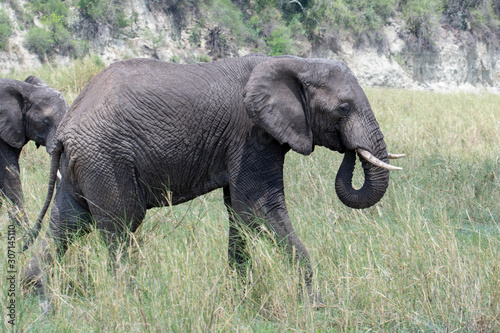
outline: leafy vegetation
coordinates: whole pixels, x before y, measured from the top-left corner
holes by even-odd
[[[207,44],[211,52],[212,57],[216,59],[236,53],[237,48],[256,41],[256,35],[254,30],[248,27],[243,18],[243,13],[234,3],[229,0],[212,0],[205,4],[201,5],[200,9],[203,14],[199,21],[199,25],[208,29]]]
[[[406,24],[406,28],[409,34],[408,39],[411,45],[414,45],[428,49],[432,49],[434,47],[435,35],[435,30],[440,16],[439,9],[440,3],[435,1],[410,0],[402,5],[402,13],[405,19]]]
[[[500,34],[500,6],[493,0],[382,0],[375,1],[363,0],[296,0],[292,1],[270,0],[233,0],[243,15],[232,15],[231,24],[249,27],[253,32],[253,38],[246,40],[256,46],[256,50],[273,55],[288,53],[301,53],[300,45],[304,40],[313,43],[327,43],[334,46],[338,39],[349,36],[359,45],[365,44],[383,47],[385,42],[382,28],[396,18],[404,21],[404,32],[410,45],[432,50],[436,39],[436,31],[442,16],[453,27],[476,34],[480,38],[497,48]],[[217,5],[218,9],[229,5],[229,1],[208,0],[204,3]],[[219,26],[228,26],[223,21],[225,15],[214,15],[212,21]],[[201,16],[211,12],[206,10],[200,10]]]
[[[0,50],[7,50],[8,46],[9,39],[12,33],[12,23],[7,13],[2,9],[1,11],[0,9]]]
[[[86,37],[89,38],[96,37],[93,35],[100,31],[102,27],[107,27],[111,29],[112,33],[115,33],[121,29],[128,27],[131,23],[131,19],[126,18],[123,9],[123,0],[76,0],[76,6],[80,13],[81,20],[86,24],[90,25]]]
[[[29,49],[41,57],[45,55],[50,55],[54,48],[54,43],[53,37],[51,32],[43,28],[39,27],[34,27],[30,29],[26,37],[26,44]]]
[[[183,31],[188,29],[190,43],[194,46],[208,48],[212,59],[233,55],[242,47],[272,55],[290,53],[304,56],[314,45],[325,44],[335,50],[341,39],[350,38],[357,45],[370,45],[385,49],[386,43],[382,28],[394,20],[403,23],[402,32],[410,46],[432,50],[435,46],[438,24],[447,24],[452,28],[467,32],[474,38],[480,39],[494,47],[500,47],[500,5],[494,0],[277,0],[145,0],[148,8],[153,12],[164,12],[173,20],[172,37],[179,39]],[[29,28],[26,44],[41,57],[62,54],[78,57],[85,55],[88,50],[88,42],[103,34],[118,37],[137,20],[137,13],[133,13],[131,18],[125,12],[126,0],[28,0],[27,13],[13,0],[8,0],[22,24]],[[8,24],[0,23],[1,36],[8,34]],[[28,17],[38,17],[36,27]]]
[[[73,39],[73,34],[69,22],[70,8],[66,2],[61,0],[30,0],[29,7],[33,15],[39,15],[40,26],[32,26],[28,31],[25,42],[27,47],[41,58],[49,57],[56,54],[68,55],[74,57],[81,57],[85,55],[88,50],[84,41]]]
[[[146,0],[147,5],[151,11],[163,11],[164,13],[171,14],[174,20],[176,26],[179,32],[180,31],[187,27],[186,26],[188,22],[189,14],[192,11],[196,11],[199,6],[203,3],[203,0]]]
[[[254,264],[246,284],[234,277],[227,264],[227,214],[220,190],[178,206],[149,210],[146,219],[126,247],[121,249],[122,258],[116,271],[110,270],[108,251],[95,231],[81,238],[70,248],[62,261],[50,267],[47,277],[54,312],[45,315],[36,296],[21,293],[16,300],[17,330],[26,332],[95,331],[145,332],[150,331],[337,332],[365,331],[444,332],[495,332],[500,330],[500,120],[498,113],[500,95],[447,94],[385,89],[367,89],[367,94],[386,139],[390,152],[406,152],[407,157],[397,162],[405,170],[392,173],[388,192],[376,207],[361,211],[345,208],[335,196],[334,180],[342,155],[320,148],[308,157],[289,152],[285,165],[285,187],[290,215],[298,234],[309,249],[314,267],[314,287],[323,297],[327,307],[315,311],[300,296],[300,275],[274,244],[275,238],[250,234],[250,251]],[[46,152],[30,142],[23,151],[20,162],[28,215],[31,221],[35,219],[45,198],[50,159]],[[70,104],[89,79],[105,66],[98,57],[87,57],[61,69],[46,65],[34,72],[14,74],[22,80],[33,73],[64,93]],[[43,233],[32,250],[17,259],[19,282],[24,267],[44,238]],[[0,226],[6,231],[7,211],[4,206],[0,211]],[[0,271],[6,272],[7,253],[0,252]],[[0,316],[0,331],[12,331],[4,316]],[[0,289],[5,296],[9,281],[0,278]],[[361,182],[361,171],[357,170],[354,181]]]
[[[452,26],[464,31],[474,31],[486,40],[490,40],[494,43],[498,43],[500,36],[500,2],[493,0],[443,0],[443,12]]]

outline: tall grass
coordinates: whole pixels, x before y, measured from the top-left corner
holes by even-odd
[[[227,263],[227,216],[219,190],[179,206],[150,210],[143,224],[123,249],[119,268],[110,271],[108,252],[96,232],[83,236],[71,247],[62,261],[50,267],[48,286],[54,310],[45,316],[35,296],[19,293],[17,305],[18,321],[15,328],[28,332],[66,331],[170,332],[203,331],[253,331],[264,332],[287,331],[321,332],[348,331],[500,331],[500,111],[500,96],[487,94],[447,94],[385,89],[366,89],[391,152],[406,153],[407,157],[394,163],[403,167],[405,171],[392,173],[390,186],[384,198],[376,207],[361,211],[345,208],[336,197],[333,183],[342,155],[319,148],[308,158],[290,152],[285,165],[285,182],[288,208],[296,230],[310,251],[314,269],[314,289],[321,294],[326,304],[325,308],[314,311],[300,295],[300,277],[295,268],[274,244],[273,237],[249,236],[253,266],[246,284],[232,274]],[[28,144],[21,160],[27,210],[32,222],[43,202],[47,182],[48,155]],[[52,73],[57,86],[70,96],[79,89],[66,82],[76,81],[78,74],[61,77]],[[18,258],[19,280],[23,266],[39,246],[39,240],[33,250]],[[8,217],[2,207],[2,232],[4,236]],[[0,252],[0,271],[5,272],[5,252]],[[0,316],[0,327],[5,330],[12,327]],[[7,286],[5,279],[0,279],[0,287],[5,291]]]

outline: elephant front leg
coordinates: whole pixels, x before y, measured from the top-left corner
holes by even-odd
[[[230,201],[234,212],[246,227],[254,228],[262,223],[276,234],[278,242],[285,250],[291,261],[297,262],[305,282],[306,290],[312,303],[320,307],[322,303],[321,298],[312,291],[312,267],[308,251],[296,233],[291,223],[286,206],[283,181],[283,175],[284,153],[281,146],[271,146],[267,152],[265,148],[257,153],[248,152],[242,155],[239,170],[230,176]],[[230,245],[240,241],[238,235],[230,230]],[[238,252],[229,248],[230,253],[237,259]],[[231,240],[231,236],[236,237]]]
[[[8,209],[9,219],[14,222],[17,227],[27,228],[29,224],[24,208],[23,203],[23,195],[21,181],[19,172],[20,172],[18,163],[16,162],[4,167],[3,171],[2,182],[2,190],[4,195],[11,203],[7,205]]]

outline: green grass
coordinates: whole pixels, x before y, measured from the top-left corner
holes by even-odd
[[[123,252],[121,263],[115,273],[108,269],[109,255],[95,232],[81,238],[71,247],[61,263],[53,266],[48,284],[53,300],[53,313],[45,316],[34,296],[18,293],[16,329],[28,332],[68,331],[99,332],[241,331],[262,332],[300,331],[309,332],[366,331],[487,332],[500,330],[500,112],[500,96],[488,94],[445,94],[383,89],[367,89],[367,93],[385,136],[389,151],[408,154],[405,159],[392,162],[404,168],[402,172],[393,172],[387,193],[378,206],[357,212],[342,205],[334,194],[334,180],[342,155],[319,148],[308,158],[291,152],[287,157],[285,185],[290,215],[298,234],[309,249],[314,269],[314,287],[323,297],[327,308],[314,310],[297,296],[300,292],[300,278],[295,269],[273,244],[272,237],[251,237],[251,253],[254,263],[249,282],[245,286],[229,272],[227,261],[227,216],[219,190],[179,206],[150,210],[143,224]],[[45,196],[49,157],[30,143],[21,156],[22,177],[30,220],[34,222]],[[63,75],[47,71],[46,76],[72,100],[76,91],[69,82],[82,75]],[[2,237],[6,238],[7,213],[4,206],[0,212]],[[18,258],[19,271],[39,246],[39,240],[33,250]],[[0,271],[5,272],[5,251],[0,252]],[[4,316],[0,316],[0,330],[10,329]],[[1,290],[8,288],[5,279],[0,279]]]

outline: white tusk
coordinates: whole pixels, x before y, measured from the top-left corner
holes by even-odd
[[[384,169],[391,170],[402,170],[402,168],[394,166],[391,165],[380,160],[374,156],[369,152],[363,149],[359,148],[355,150],[369,162],[374,165]]]
[[[388,153],[388,158],[391,159],[397,159],[402,158],[406,156],[405,154],[394,154]]]
[[[60,181],[62,178],[62,176],[59,170],[57,170],[57,177]]]

